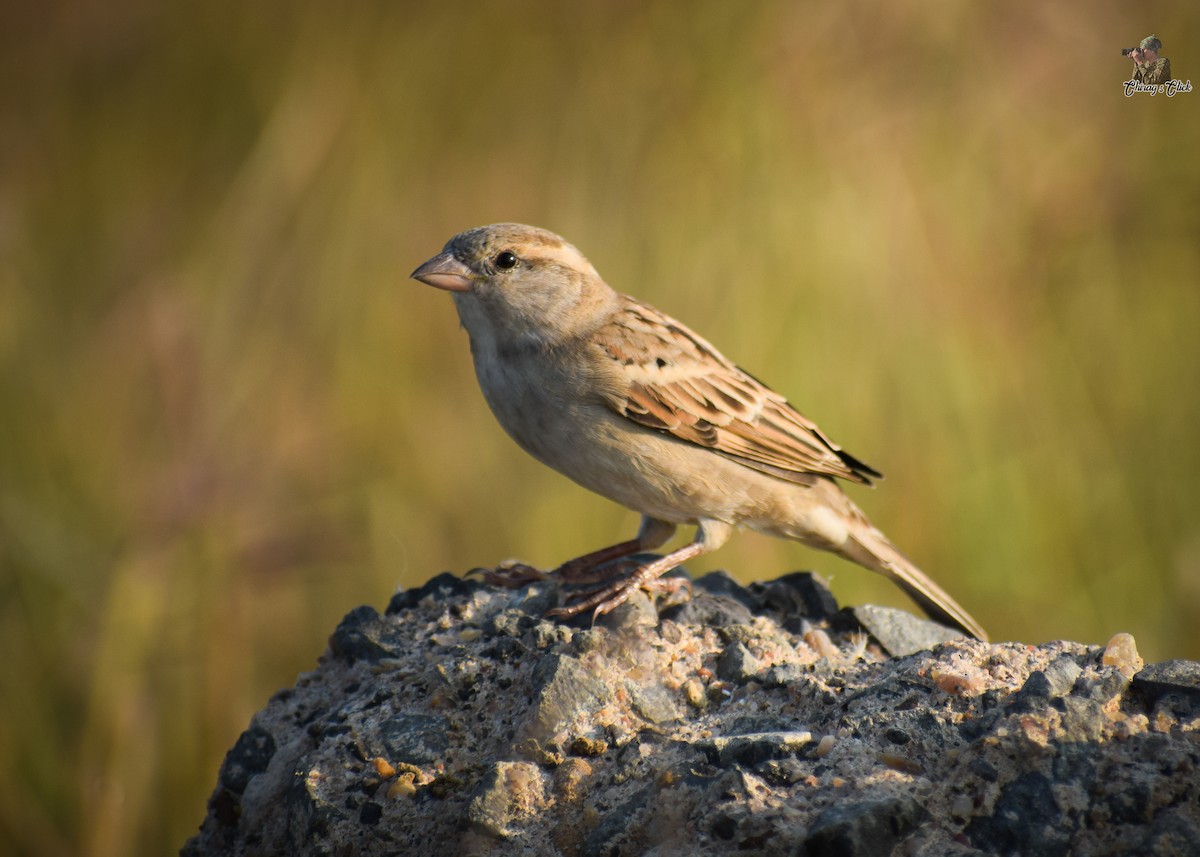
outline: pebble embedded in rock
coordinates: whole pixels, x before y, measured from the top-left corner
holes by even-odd
[[[839,804],[822,813],[811,828],[806,843],[806,853],[812,857],[843,857],[847,855],[890,855],[898,843],[911,833],[929,813],[914,797],[896,797],[873,800],[863,800],[847,804]]]
[[[274,737],[267,731],[256,725],[242,733],[227,755],[221,769],[220,781],[223,786],[233,792],[240,794],[244,792],[252,778],[266,770],[277,749]]]
[[[853,618],[874,637],[890,655],[902,657],[933,648],[941,643],[961,638],[962,633],[929,620],[921,619],[902,610],[872,605],[865,605],[850,609]]]
[[[1177,660],[1173,660],[1146,666],[1133,677],[1132,682],[1133,689],[1149,700],[1155,700],[1167,694],[1176,693],[1196,699],[1200,697],[1200,662]]]
[[[535,764],[524,762],[498,762],[490,766],[468,806],[467,818],[475,830],[503,839],[513,836],[522,822],[533,820],[534,813],[545,806],[545,775]]]
[[[538,740],[547,740],[574,722],[606,705],[613,697],[613,689],[590,671],[576,658],[561,654],[550,654],[535,667],[533,675],[536,690],[534,718],[529,723],[530,736]]]
[[[763,662],[755,656],[742,641],[734,641],[723,650],[717,661],[717,674],[722,680],[738,683],[743,683],[757,676],[764,668]]]
[[[1144,662],[1138,653],[1134,637],[1130,634],[1122,632],[1113,636],[1106,645],[1102,659],[1102,663],[1107,666],[1112,666],[1129,679],[1144,666]]]
[[[715,737],[698,742],[697,747],[706,752],[711,762],[725,766],[736,764],[743,767],[751,767],[769,759],[778,759],[801,750],[814,740],[812,733],[806,730],[754,733]]]

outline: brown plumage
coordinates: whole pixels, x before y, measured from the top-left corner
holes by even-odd
[[[480,388],[502,427],[529,453],[584,486],[644,515],[638,537],[567,562],[556,573],[567,578],[581,577],[612,560],[663,545],[681,523],[698,527],[694,541],[557,611],[568,616],[593,608],[597,614],[611,610],[638,587],[651,586],[666,572],[689,559],[720,547],[737,527],[745,527],[833,552],[892,579],[932,616],[982,640],[987,636],[974,619],[892,545],[839,488],[837,479],[868,485],[882,475],[829,440],[818,426],[680,322],[635,299],[612,291],[578,250],[552,232],[518,224],[498,224],[462,232],[412,274],[414,278],[452,292],[462,325],[467,329]]]
[[[723,357],[715,348],[679,322],[645,304],[626,298],[623,306],[596,335],[597,345],[628,370],[633,380],[624,397],[611,399],[612,407],[623,416],[652,429],[664,430],[679,438],[713,450],[754,469],[800,484],[812,484],[814,473],[870,485],[871,478],[881,478],[881,474],[841,450],[821,433],[817,425],[790,406],[785,399]]]

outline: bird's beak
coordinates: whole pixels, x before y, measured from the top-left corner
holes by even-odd
[[[471,270],[449,252],[444,252],[431,258],[412,272],[411,277],[428,285],[454,292],[465,292],[470,290],[472,282],[475,278]]]

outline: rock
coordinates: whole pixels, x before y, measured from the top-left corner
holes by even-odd
[[[751,768],[764,761],[781,759],[800,751],[814,740],[812,733],[807,731],[780,731],[716,737],[699,741],[696,746],[707,754],[710,762],[727,767],[733,765]]]
[[[1069,853],[1071,849],[1071,827],[1068,816],[1060,811],[1056,803],[1051,780],[1040,772],[1028,771],[1004,786],[992,815],[974,819],[964,832],[972,845],[988,853],[1005,854],[1019,854],[1025,857],[1055,857]]]
[[[754,677],[763,669],[764,665],[750,650],[742,641],[734,641],[723,650],[717,659],[717,675],[724,680],[739,683],[743,683]]]
[[[759,606],[757,600],[751,592],[739,584],[724,572],[716,571],[702,577],[693,584],[693,598],[681,605],[664,612],[663,616],[681,624],[702,625],[718,627],[750,621]]]
[[[546,800],[546,776],[536,765],[525,762],[496,762],[487,769],[467,806],[466,816],[469,823],[475,830],[500,839],[506,839],[516,834],[521,824],[532,819],[536,812],[544,807]]]
[[[941,643],[962,637],[962,633],[929,620],[920,619],[904,611],[893,608],[866,605],[850,609],[853,618],[877,640],[886,652],[898,658],[933,648]]]
[[[682,715],[680,708],[672,694],[658,683],[637,684],[627,681],[626,687],[632,709],[650,724],[665,724],[679,719]]]
[[[823,812],[817,819],[805,844],[810,857],[865,857],[890,854],[897,844],[915,829],[917,824],[929,814],[916,799],[908,796],[900,796],[873,800],[866,800],[835,806]]]
[[[1139,852],[1156,857],[1194,857],[1200,849],[1200,826],[1197,825],[1194,813],[1188,813],[1181,808],[1161,813],[1150,828],[1144,848]]]
[[[397,592],[390,601],[386,612],[390,615],[415,607],[426,597],[443,599],[466,595],[481,587],[480,581],[469,578],[460,577],[444,571],[417,588]]]
[[[397,649],[386,642],[391,628],[373,607],[363,605],[353,610],[345,617],[332,634],[329,641],[331,654],[349,661],[362,660],[373,661],[392,656],[397,653]]]
[[[1048,681],[1051,697],[1061,697],[1070,693],[1076,681],[1082,673],[1082,668],[1074,658],[1065,655],[1055,659],[1045,670],[1044,674]]]
[[[1064,656],[1056,659],[1044,670],[1036,670],[1031,673],[1019,692],[1013,698],[1012,704],[1016,710],[1034,710],[1048,701],[1061,698],[1071,692],[1077,680],[1082,673],[1082,669],[1073,659]]]
[[[572,724],[603,707],[611,701],[613,692],[610,687],[596,677],[576,658],[563,654],[552,654],[534,668],[533,677],[535,691],[533,715],[529,722],[528,734],[540,741],[548,741]]]
[[[1144,662],[1138,653],[1133,636],[1127,633],[1118,633],[1109,640],[1102,656],[1102,664],[1106,666],[1112,666],[1128,679],[1144,667]]]
[[[756,584],[751,588],[766,609],[778,615],[779,622],[793,632],[801,630],[800,620],[813,622],[827,622],[838,612],[838,606],[825,580],[818,575],[808,572],[795,572],[763,584]]]
[[[448,731],[451,724],[446,717],[422,714],[402,714],[385,720],[380,724],[379,733],[382,749],[382,757],[389,760],[418,766],[435,762],[443,756],[448,748]]]
[[[800,575],[743,588],[723,574],[700,579],[692,604],[669,609],[652,625],[648,598],[614,621],[585,628],[546,619],[545,610],[562,598],[552,580],[501,590],[443,575],[394,598],[387,614],[358,607],[338,625],[319,664],[257,714],[225,758],[200,832],[183,848],[186,857],[263,855],[580,855],[955,854],[1187,854],[1200,839],[1200,665],[1182,661],[1148,665],[1131,680],[1120,671],[1129,653],[1061,641],[1036,646],[951,639],[949,630],[889,610],[857,608],[849,619],[827,602],[817,579]],[[910,654],[890,657],[861,641],[859,614],[884,646]]]
[[[720,597],[738,602],[752,613],[757,612],[761,606],[757,597],[747,588],[742,586],[727,573],[723,571],[714,571],[702,577],[694,583],[696,588],[710,595]]]
[[[244,792],[251,779],[265,771],[276,751],[276,745],[273,736],[265,730],[258,727],[251,727],[242,734],[227,755],[221,768],[220,779],[221,786],[240,795]]]
[[[1132,677],[1132,689],[1148,701],[1152,702],[1169,693],[1178,693],[1200,700],[1200,663],[1180,660],[1172,660],[1161,663],[1148,665]]]

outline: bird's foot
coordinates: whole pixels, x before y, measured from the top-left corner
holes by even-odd
[[[662,570],[653,569],[653,564],[640,567],[631,575],[591,591],[573,594],[563,606],[548,611],[547,616],[570,618],[591,610],[593,623],[601,616],[610,612],[626,601],[638,589],[645,590],[653,599],[665,595],[668,602],[663,606],[672,606],[690,599],[692,594],[691,580],[685,577],[661,578]],[[678,596],[681,591],[685,593],[682,597]]]

